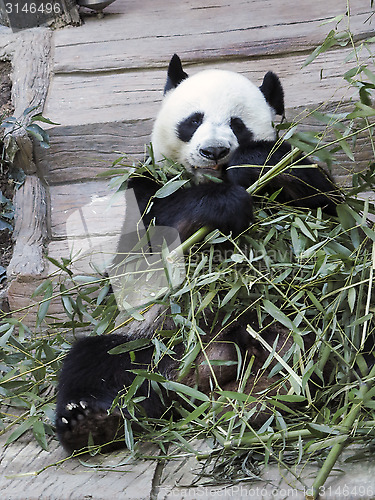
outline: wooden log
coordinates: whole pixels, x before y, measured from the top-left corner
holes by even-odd
[[[14,129],[8,145],[8,150],[15,166],[21,168],[27,175],[24,183],[15,193],[14,199],[15,213],[15,226],[13,236],[15,243],[12,258],[7,270],[7,274],[9,282],[8,295],[9,304],[12,311],[22,309],[30,315],[25,320],[26,324],[35,324],[37,305],[29,309],[36,302],[31,300],[31,295],[42,278],[45,267],[43,254],[47,236],[47,193],[40,179],[35,175],[36,171],[33,155],[33,144],[24,127],[30,122],[30,114],[25,114],[25,108],[34,108],[33,114],[40,113],[43,108],[49,84],[50,68],[51,32],[45,28],[38,28],[22,32],[10,37],[11,43],[7,45],[3,44],[3,50],[7,52],[12,61],[13,70],[12,77],[12,101],[15,108],[14,115],[19,123]]]
[[[23,114],[26,108],[33,108],[33,114],[40,113],[43,109],[49,85],[51,67],[50,66],[51,44],[51,31],[45,28],[39,28],[19,33],[15,43],[14,52],[12,59],[13,70],[12,77],[12,101],[15,107],[14,115],[21,124],[28,123],[29,116]]]
[[[9,158],[15,166],[21,169],[27,174],[34,174],[36,169],[33,157],[33,144],[24,127],[30,123],[31,116],[42,112],[49,84],[50,70],[51,31],[43,28],[21,32],[14,42],[12,48],[12,102],[14,106],[14,115],[17,121],[10,136],[8,136],[6,144]],[[24,112],[29,108],[33,110],[29,113]]]
[[[13,202],[15,207],[15,225],[13,235],[15,242],[12,259],[7,270],[8,278],[11,279],[21,274],[24,278],[34,278],[41,275],[44,271],[43,252],[47,236],[47,198],[46,191],[40,180],[37,176],[26,176],[24,183],[15,193]]]

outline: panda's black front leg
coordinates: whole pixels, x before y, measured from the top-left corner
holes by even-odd
[[[303,158],[304,167],[297,162],[293,169],[289,169],[273,178],[262,192],[267,191],[271,194],[280,190],[277,198],[278,202],[314,209],[321,207],[328,215],[336,215],[336,206],[344,201],[338,188],[323,169],[312,163],[308,158]],[[231,158],[225,173],[228,182],[241,185],[247,188],[259,179],[259,177],[268,171],[270,167],[275,165],[291,152],[291,145],[286,142],[276,146],[274,142],[266,141],[250,142],[240,146]]]
[[[207,183],[180,190],[165,198],[154,199],[154,204],[148,218],[155,217],[156,225],[174,227],[179,231],[182,241],[187,238],[200,228],[205,226],[211,229],[218,229],[224,233],[237,235],[248,227],[252,219],[252,198],[242,186],[224,183]]]

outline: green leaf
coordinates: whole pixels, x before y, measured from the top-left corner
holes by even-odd
[[[283,401],[291,403],[300,403],[305,401],[306,400],[305,396],[293,394],[287,395],[288,394],[282,395],[284,394],[278,394],[277,397],[277,399]]]
[[[40,326],[44,319],[48,311],[53,293],[53,287],[51,282],[50,281],[48,285],[46,288],[43,299],[39,306],[37,316],[37,326]]]
[[[37,139],[38,141],[43,142],[47,144],[49,143],[49,137],[48,133],[41,128],[41,127],[34,123],[26,127],[27,132]]]
[[[307,224],[304,223],[300,217],[296,217],[294,223],[302,232],[303,234],[313,241],[317,240],[316,239],[314,235],[312,234],[307,225]]]
[[[339,141],[339,144],[341,148],[351,161],[355,161],[354,155],[349,146],[347,142],[343,136],[338,130],[334,130],[334,134]]]
[[[172,381],[168,381],[161,384],[168,390],[172,390],[178,393],[181,393],[186,395],[194,399],[196,399],[202,401],[209,401],[209,397],[205,394],[195,389],[180,383]]]
[[[51,288],[52,284],[51,280],[48,279],[43,281],[42,282],[34,291],[31,296],[33,298],[37,297],[36,296],[44,294],[46,291],[46,290]]]
[[[188,182],[187,180],[177,180],[173,181],[168,182],[157,191],[154,196],[157,198],[164,198],[168,196],[169,196],[175,192]]]
[[[31,121],[32,123],[37,121],[40,122],[49,124],[54,125],[59,125],[59,123],[51,121],[51,120],[45,117],[41,114],[35,114],[31,119]]]
[[[109,293],[110,287],[109,285],[105,285],[100,291],[97,298],[96,303],[98,305],[102,304],[102,303]]]
[[[311,432],[312,434],[320,438],[324,438],[328,436],[341,434],[340,433],[337,429],[333,429],[329,426],[328,425],[313,423],[309,423],[308,421],[307,426],[307,427]]]
[[[357,296],[356,289],[353,287],[348,290],[348,302],[350,310],[353,314],[354,309],[356,305],[356,300]]]
[[[70,297],[66,295],[62,295],[61,298],[62,303],[65,310],[69,317],[71,318],[74,312],[74,308],[73,303],[71,297]]]
[[[264,300],[263,302],[263,306],[267,313],[277,321],[283,325],[290,330],[294,331],[298,331],[293,321],[274,304],[268,300]]]
[[[358,101],[355,105],[355,111],[354,111],[347,116],[348,119],[365,118],[373,116],[375,116],[375,109],[372,107]]]
[[[247,394],[233,391],[225,391],[217,390],[219,391],[215,391],[222,397],[224,397],[229,399],[233,399],[237,401],[246,402],[251,402],[256,401],[256,398]]]
[[[328,240],[323,240],[313,245],[305,250],[301,253],[300,258],[304,259],[308,259],[312,257],[316,252],[326,244]]]
[[[242,280],[239,278],[234,284],[229,291],[225,296],[222,301],[221,303],[221,307],[224,307],[237,293],[240,289],[242,285]]]
[[[6,446],[15,441],[22,435],[27,431],[33,427],[34,423],[38,421],[38,417],[36,416],[31,416],[28,418],[19,425],[11,434],[7,439],[5,444]]]
[[[49,451],[47,440],[46,436],[45,427],[42,421],[38,420],[33,423],[33,432],[34,436],[39,444],[43,450],[48,451]]]
[[[204,402],[193,411],[189,412],[188,416],[183,419],[183,420],[179,422],[179,427],[183,427],[191,422],[193,422],[204,414],[204,413],[210,406],[210,402]],[[199,421],[203,423],[205,422],[203,421]]]
[[[245,258],[245,256],[241,254],[232,254],[230,258],[231,258],[232,261],[236,263],[240,263],[244,262]]]
[[[199,313],[208,307],[208,306],[217,295],[217,291],[215,290],[213,291],[208,292],[201,303],[197,312]]]
[[[236,365],[239,363],[236,361],[229,360],[215,359],[210,359],[209,361],[205,360],[200,363],[200,366],[204,365],[217,366],[231,366]]]
[[[5,333],[3,329],[1,332],[0,343],[0,347],[4,347],[8,341],[14,330],[15,327],[16,326],[7,324],[6,326],[5,324],[6,329]]]
[[[132,369],[131,372],[144,379],[145,379],[160,383],[165,383],[166,381],[165,377],[157,373],[152,372],[142,369]]]
[[[134,451],[134,438],[133,434],[130,419],[129,421],[126,417],[123,421],[124,427],[124,437],[126,445],[129,450]]]
[[[321,54],[325,52],[331,47],[336,44],[336,34],[335,30],[331,30],[322,44],[315,48],[313,52],[306,59],[302,66],[302,68],[307,66],[308,65]]]
[[[109,350],[108,353],[112,355],[116,355],[143,348],[150,345],[151,340],[147,338],[141,338],[139,339],[125,342]]]

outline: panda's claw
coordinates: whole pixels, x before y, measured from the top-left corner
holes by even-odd
[[[80,402],[71,401],[66,404],[65,407],[66,412],[57,419],[57,424],[61,423],[64,429],[65,426],[66,430],[72,430],[78,422],[81,422],[87,418],[90,414],[90,409],[88,403],[83,400],[78,401]]]
[[[113,411],[110,415],[108,412],[108,405],[95,399],[91,401],[86,399],[80,399],[75,401],[71,400],[62,406],[63,410],[57,413],[56,420],[56,430],[60,441],[67,451],[72,452],[87,449],[90,442],[100,446],[109,451],[113,449],[117,449],[122,442],[119,437],[123,435],[122,425],[123,419],[119,411]]]

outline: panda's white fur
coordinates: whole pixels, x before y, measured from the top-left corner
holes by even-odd
[[[217,163],[224,165],[239,145],[237,138],[230,125],[231,119],[236,117],[241,119],[249,131],[253,133],[253,141],[275,141],[275,131],[273,125],[274,111],[269,105],[260,89],[243,75],[229,71],[219,70],[204,70],[184,80],[174,89],[169,90],[165,97],[155,123],[152,135],[152,143],[156,160],[160,162],[164,157],[182,164],[186,169],[191,170],[198,167],[200,172],[204,169],[215,169]],[[193,111],[204,114],[203,122],[196,131],[190,141],[186,142],[179,139],[176,129],[177,124],[190,116]],[[200,153],[201,149],[207,147],[223,147],[228,148],[228,154],[217,162],[203,157]]]

